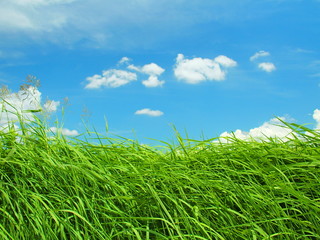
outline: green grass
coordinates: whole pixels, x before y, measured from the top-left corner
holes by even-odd
[[[188,140],[177,135],[178,145],[164,144],[167,150],[163,151],[154,148],[140,145],[136,141],[111,139],[101,136],[97,137],[101,144],[93,144],[88,140],[67,139],[58,134],[52,138],[41,121],[36,120],[23,126],[24,130],[17,135],[15,131],[0,132],[0,239],[92,239],[144,239],[268,239],[320,239],[320,135],[315,131],[292,124],[286,124],[302,136],[286,142],[275,139],[259,142],[253,140],[249,142],[233,139],[227,144]]]

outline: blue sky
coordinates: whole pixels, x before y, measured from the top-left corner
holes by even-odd
[[[26,76],[32,74],[42,81],[37,94],[44,107],[47,99],[53,100],[50,109],[53,119],[61,114],[64,97],[69,99],[64,116],[64,134],[69,135],[84,132],[83,117],[100,132],[104,133],[105,117],[108,121],[110,133],[137,139],[142,142],[150,143],[149,138],[168,141],[173,135],[172,124],[181,132],[187,131],[191,139],[211,138],[236,132],[239,137],[246,138],[249,134],[259,136],[259,131],[271,136],[276,135],[283,137],[289,133],[271,125],[278,123],[275,117],[298,123],[311,123],[310,128],[320,127],[320,16],[320,0],[241,0],[201,0],[197,1],[175,0],[116,0],[11,0],[0,2],[0,84],[8,86],[13,92],[17,93]],[[12,95],[8,95],[10,101],[26,108],[33,106],[23,104]],[[2,118],[1,125],[9,120]]]

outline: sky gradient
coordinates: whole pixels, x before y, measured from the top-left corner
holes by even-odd
[[[282,139],[291,133],[273,125],[281,123],[275,117],[301,124],[310,123],[309,128],[320,128],[320,10],[320,0],[241,0],[201,0],[197,1],[175,0],[121,0],[117,1],[101,0],[12,0],[0,2],[0,83],[13,91],[5,96],[7,101],[23,110],[37,107],[16,97],[24,92],[18,89],[28,74],[35,75],[41,82],[40,88],[25,90],[40,101],[42,107],[52,114],[52,119],[63,116],[63,134],[71,136],[86,131],[82,121],[89,121],[98,132],[105,133],[105,118],[108,122],[109,133],[139,140],[143,143],[153,143],[149,138],[167,141],[174,135],[172,124],[184,135],[185,130],[189,137],[197,139],[225,136],[232,132],[241,138],[278,135]],[[0,125],[4,126],[13,116],[1,117]],[[52,125],[52,131],[57,131],[57,127]],[[68,103],[63,102],[68,97]]]

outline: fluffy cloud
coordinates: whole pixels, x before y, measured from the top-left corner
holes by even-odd
[[[128,66],[128,69],[143,73],[144,74],[149,75],[149,79],[142,82],[146,87],[157,87],[161,86],[166,82],[158,80],[158,76],[160,76],[165,70],[158,65],[154,63],[149,63],[151,64],[147,64],[141,67],[136,66],[132,64]]]
[[[154,75],[158,76],[162,74],[165,70],[156,64],[154,63],[149,63],[151,64],[147,64],[142,67],[141,71],[146,74],[150,75]]]
[[[271,72],[276,70],[276,68],[274,64],[270,62],[262,62],[258,64],[258,68],[266,72]],[[252,56],[250,57],[250,61],[254,61],[262,57],[270,56],[270,53],[262,50],[256,53]]]
[[[59,101],[47,100],[47,101],[44,105],[44,107],[43,105],[45,111],[50,112],[54,112],[58,109],[57,108],[60,104],[60,102]]]
[[[269,121],[258,127],[252,129],[247,132],[240,130],[239,129],[232,133],[225,132],[220,135],[221,139],[219,140],[224,143],[228,142],[227,136],[228,137],[232,137],[234,136],[239,139],[246,140],[254,139],[258,141],[266,140],[271,137],[274,138],[278,138],[283,140],[284,141],[288,140],[291,136],[292,139],[292,134],[296,134],[293,131],[285,127],[284,126],[282,122],[278,119],[274,118]],[[287,120],[283,117],[279,119],[286,121],[284,120]]]
[[[41,102],[41,93],[36,87],[30,86],[23,86],[19,91],[15,93],[11,93],[7,92],[3,89],[3,93],[0,99],[0,124],[4,129],[10,123],[17,122],[19,120],[18,115],[25,120],[33,120],[34,116],[34,113],[41,112],[41,111],[52,112],[56,111],[59,104],[59,101],[54,101],[48,100],[42,107]]]
[[[270,53],[262,50],[256,53],[252,56],[250,57],[250,61],[253,61],[259,58],[267,56],[270,56]]]
[[[79,135],[78,131],[76,130],[70,130],[66,128],[64,128],[60,129],[55,127],[51,127],[50,130],[54,133],[58,133],[58,132],[66,136],[75,136]]]
[[[142,67],[138,67],[134,65],[129,65],[128,68],[129,69],[143,73],[149,75],[153,75],[158,76],[162,74],[165,70],[156,64],[154,63],[149,63],[151,64],[147,64]]]
[[[223,55],[221,55],[217,57],[213,60],[216,62],[220,64],[221,66],[226,67],[233,67],[237,66],[237,62]]]
[[[146,115],[154,117],[157,117],[163,115],[164,113],[158,110],[152,110],[148,108],[143,109],[139,110],[138,110],[134,113],[137,115]]]
[[[41,111],[40,99],[41,101],[41,94],[37,88],[30,86],[30,87],[22,89],[16,93],[11,93],[3,96],[3,101],[0,101],[0,106],[2,110],[0,112],[1,115],[0,120],[0,125],[5,124],[16,121],[19,119],[17,115],[18,114],[22,116],[26,119],[32,119],[33,115],[31,111]],[[3,111],[4,108],[7,111]]]
[[[317,126],[316,124],[316,129],[319,129],[320,131],[320,110],[319,109],[315,109],[313,114],[313,118],[316,122]]]
[[[120,70],[112,69],[110,70],[103,71],[102,75],[97,74],[91,77],[87,77],[86,80],[90,82],[85,86],[85,88],[90,89],[97,89],[103,87],[101,86],[114,88],[119,87],[125,85],[132,81],[136,81],[138,76],[134,73],[126,71]]]
[[[142,81],[142,84],[147,87],[157,87],[161,86],[165,83],[164,81],[160,81],[157,76],[155,76],[151,75],[148,79],[149,80],[146,80]]]
[[[185,59],[184,54],[178,54],[176,60],[176,64],[174,69],[174,73],[177,79],[185,82],[191,84],[197,84],[204,81],[221,81],[225,79],[226,74],[226,70],[222,70],[221,66],[227,68],[234,67],[238,64],[234,60],[222,55],[215,58],[214,60],[205,58],[201,58]]]
[[[259,68],[266,72],[271,72],[276,70],[276,68],[274,64],[270,62],[263,62],[262,64],[261,62],[258,66]]]

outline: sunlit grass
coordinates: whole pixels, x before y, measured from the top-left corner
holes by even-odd
[[[90,140],[68,139],[61,134],[53,135],[42,121],[37,119],[23,125],[23,131],[13,131],[0,132],[0,239],[120,239],[260,239],[320,239],[320,135],[313,130],[293,124],[286,124],[301,136],[286,142],[274,139],[260,142],[231,139],[227,145],[218,142],[186,140],[177,134],[178,145],[163,143],[165,152],[156,148],[140,145],[137,141],[112,139],[95,134],[90,135],[102,144],[91,144]]]

